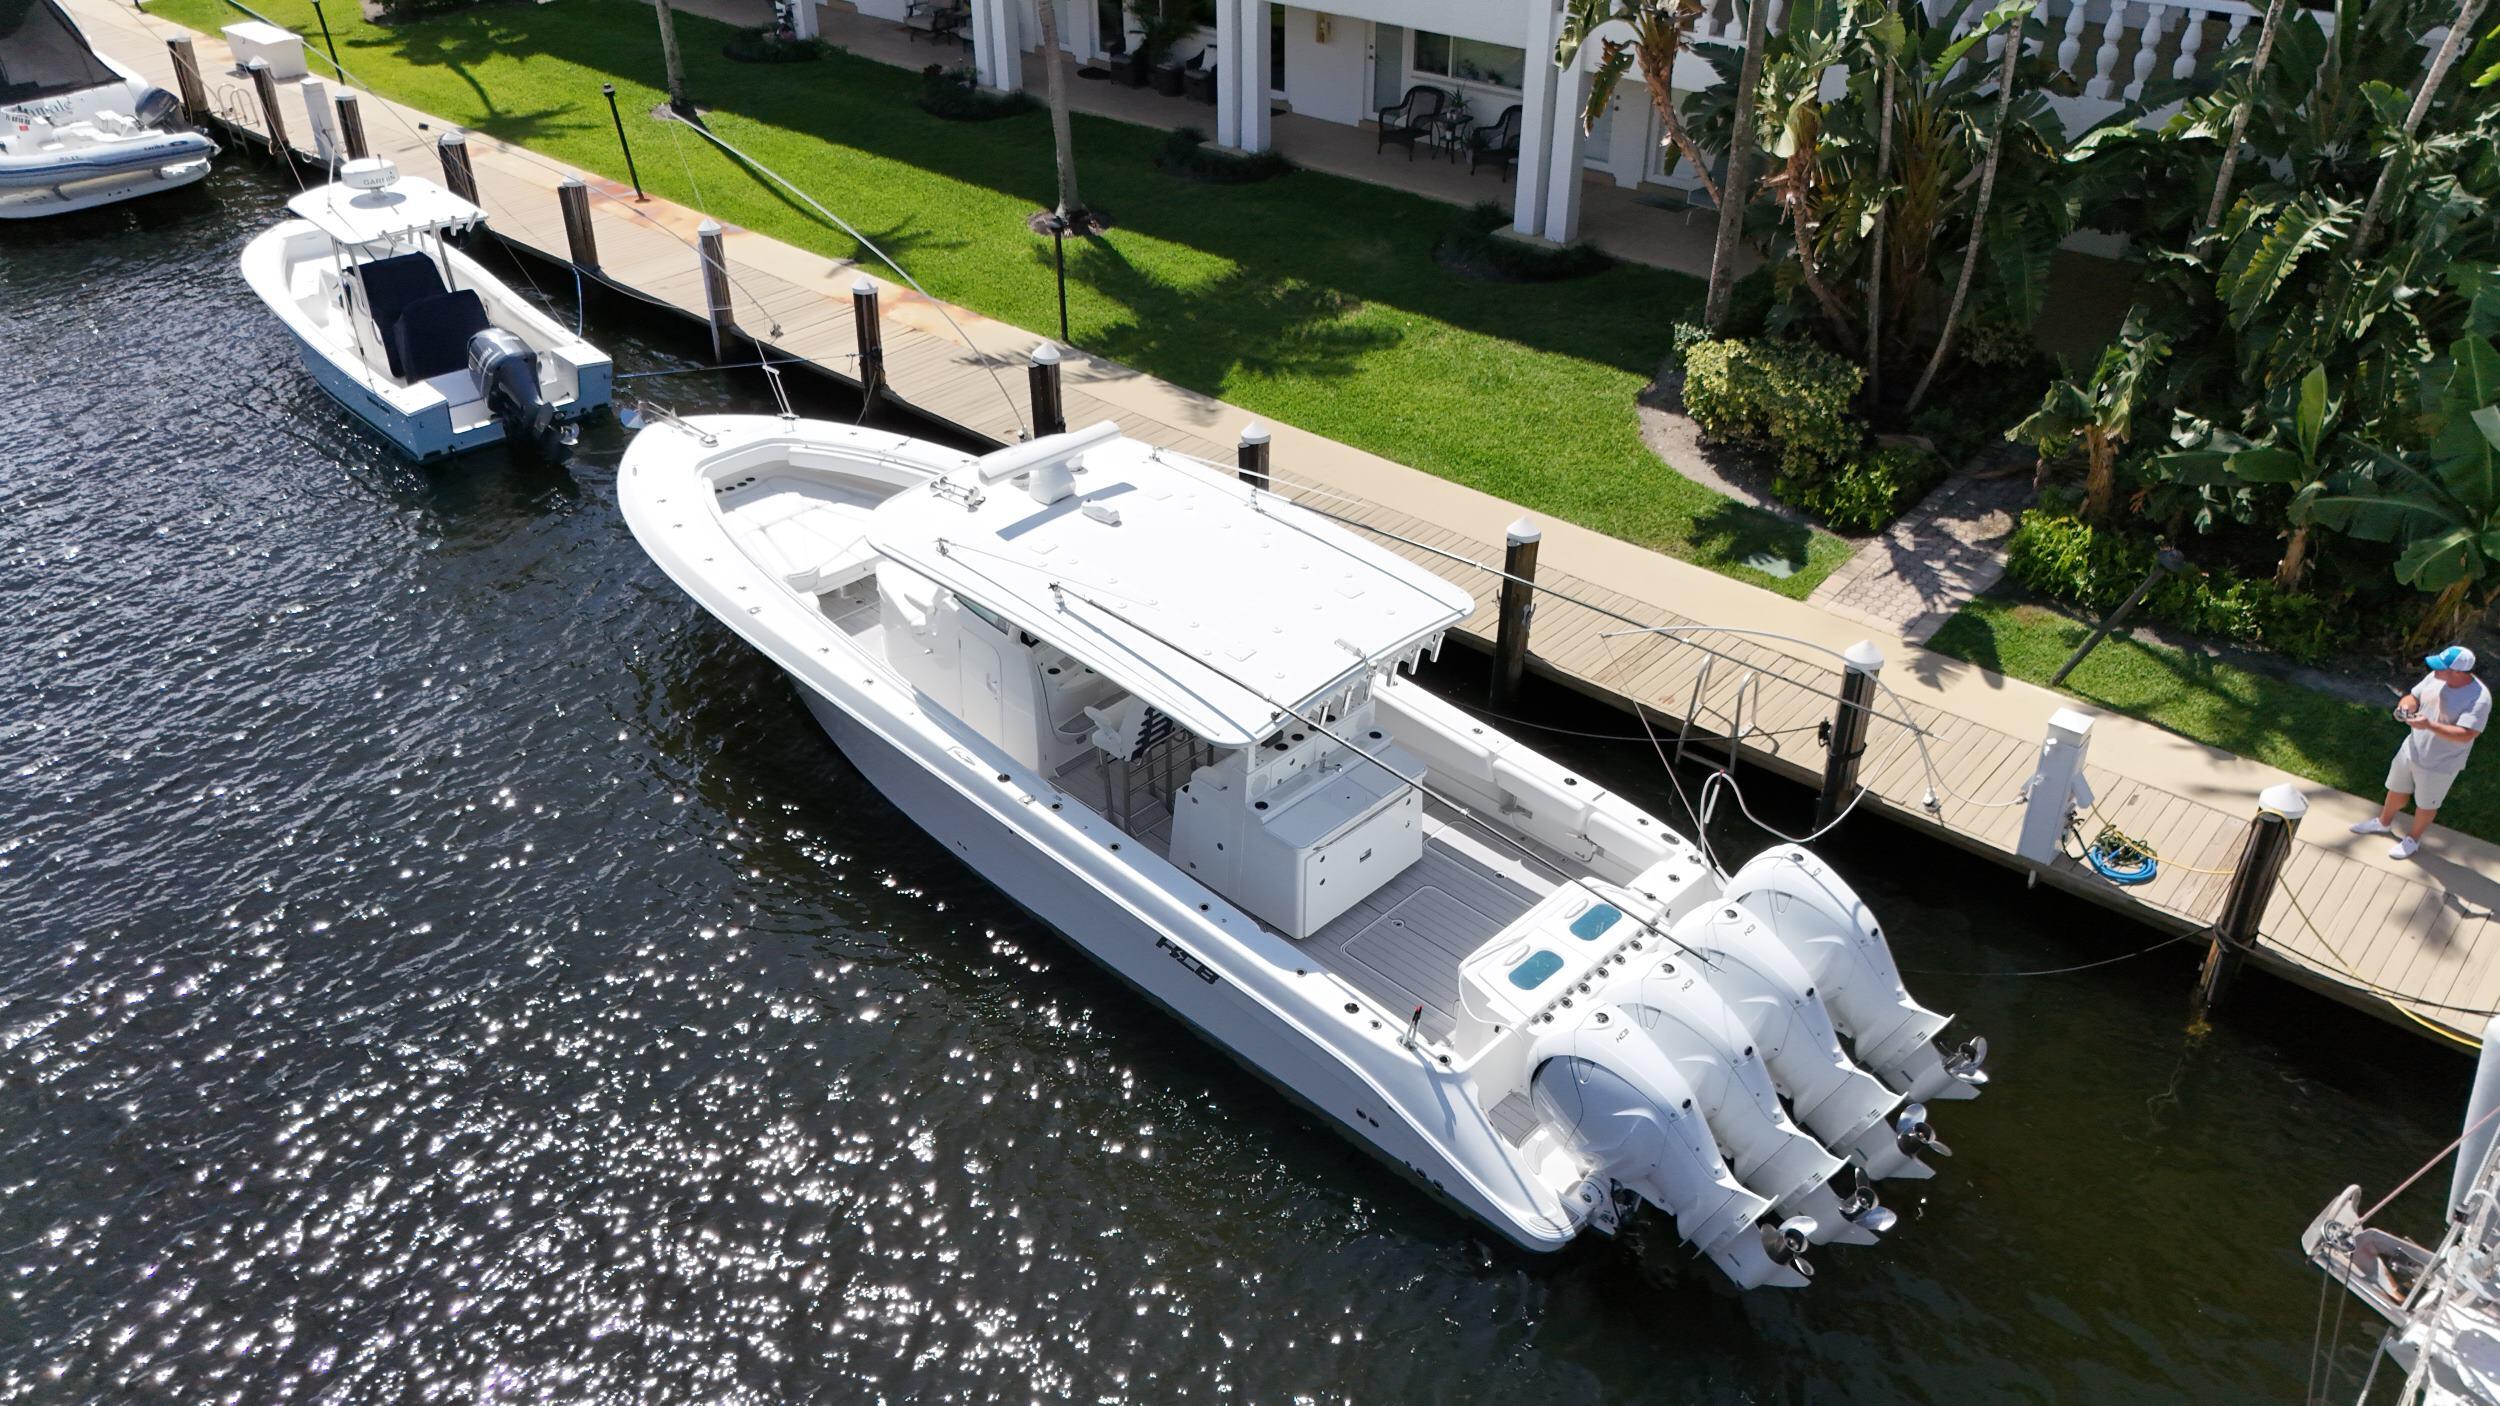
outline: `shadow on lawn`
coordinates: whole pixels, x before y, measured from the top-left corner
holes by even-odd
[[[1128,311],[1127,319],[1091,334],[1088,349],[1184,384],[1219,392],[1233,373],[1338,377],[1353,373],[1361,356],[1395,346],[1401,338],[1394,330],[1348,324],[1353,303],[1336,290],[1238,267],[1212,284],[1180,288],[1129,262],[1118,249],[1118,230],[1089,240],[1069,258],[1070,276]],[[1230,336],[1211,335],[1205,309],[1211,304],[1227,307]],[[1034,252],[1035,262],[1048,275],[1053,252],[1045,245]]]
[[[1690,540],[1696,548],[1714,551],[1726,559],[1765,570],[1768,563],[1785,563],[1790,571],[1805,570],[1809,564],[1813,531],[1808,525],[1732,500],[1725,500],[1694,518]]]
[[[407,64],[443,69],[468,88],[488,117],[474,126],[506,141],[526,143],[534,138],[583,131],[593,125],[578,105],[568,104],[514,111],[501,109],[490,89],[472,75],[474,65],[511,49],[524,39],[527,32],[502,23],[491,12],[462,16],[458,23],[411,24],[373,30],[373,37],[347,39],[348,65],[352,81],[356,49],[385,50]]]

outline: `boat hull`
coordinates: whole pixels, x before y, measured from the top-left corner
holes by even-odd
[[[215,145],[194,133],[174,134],[187,140],[148,143],[145,150],[119,151],[100,146],[0,159],[0,219],[28,219],[95,208],[195,184],[208,174]]]

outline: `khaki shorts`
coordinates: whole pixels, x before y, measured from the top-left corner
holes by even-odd
[[[2387,790],[2393,793],[2412,795],[2416,809],[2439,809],[2460,772],[2417,772],[2410,761],[2408,749],[2400,749],[2391,764],[2385,783]]]

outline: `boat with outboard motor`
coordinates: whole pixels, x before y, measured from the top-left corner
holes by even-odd
[[[178,99],[96,52],[55,0],[0,0],[0,218],[28,218],[91,208],[193,183],[205,177],[218,148],[210,138],[182,122]]]
[[[612,384],[611,360],[599,349],[544,314],[449,242],[484,221],[479,207],[424,179],[400,175],[386,158],[344,162],[337,182],[308,190],[287,202],[294,217],[253,238],[240,257],[244,277],[299,343],[307,366],[326,390],[415,459],[430,460],[508,440],[551,460],[564,458],[574,437],[571,422],[607,404]]]
[[[670,578],[790,675],[816,718],[872,786],[1016,902],[1280,1089],[1522,1248],[1550,1251],[1649,1202],[1741,1286],[1805,1284],[1812,1244],[1873,1241],[1895,1223],[1869,1182],[1927,1175],[1937,1143],[1924,1104],[1979,1093],[1985,1045],[1940,1046],[1946,1021],[1906,993],[1876,921],[1842,879],[1809,851],[1782,845],[1727,873],[1660,819],[1404,679],[1473,608],[1467,593],[1287,499],[1098,424],[976,457],[897,434],[788,417],[657,415],[634,438],[619,469],[619,504],[638,541]]]

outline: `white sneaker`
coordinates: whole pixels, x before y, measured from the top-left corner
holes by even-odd
[[[2390,828],[2385,822],[2373,816],[2349,826],[2350,832],[2357,835],[2374,835],[2391,833]]]
[[[2410,836],[2400,837],[2388,851],[2388,857],[2395,859],[2408,859],[2414,856],[2420,847],[2420,841]]]

